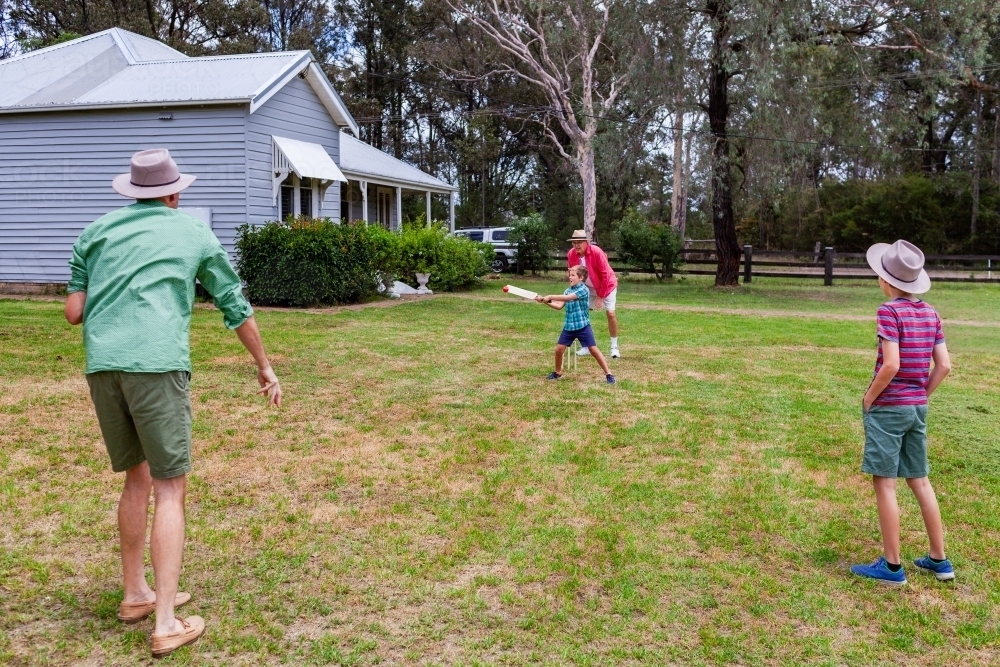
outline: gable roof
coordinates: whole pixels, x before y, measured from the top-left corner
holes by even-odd
[[[358,132],[357,124],[309,51],[281,52],[192,58],[154,40],[116,28],[0,61],[0,113],[37,112],[53,110],[194,104],[249,103],[251,114],[295,76],[300,74],[309,82],[338,126]]]
[[[381,178],[394,183],[411,186],[417,189],[429,189],[445,192],[452,192],[458,189],[444,181],[434,177],[409,164],[342,132],[340,139],[340,168],[347,175],[364,180],[368,175],[374,180]]]

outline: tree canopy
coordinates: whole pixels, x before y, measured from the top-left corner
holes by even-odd
[[[816,242],[854,249],[904,233],[936,252],[1000,252],[1000,39],[997,2],[986,0],[665,0],[655,3],[620,0],[137,0],[0,0],[0,58],[116,26],[158,39],[190,55],[311,49],[358,119],[362,139],[459,186],[458,225],[500,225],[529,214],[540,213],[555,237],[584,226],[609,245],[617,222],[635,214],[682,227],[686,237],[716,239],[721,259],[745,243],[774,248],[811,249]],[[719,284],[732,284],[736,272],[720,265]],[[416,200],[403,209],[412,218],[424,210]]]

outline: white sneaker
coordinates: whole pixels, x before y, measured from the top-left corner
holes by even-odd
[[[610,351],[610,354],[611,358],[616,358],[616,359],[621,357],[621,355],[618,347],[612,347]]]
[[[582,357],[590,355],[590,351],[589,348],[583,347],[577,350],[576,355],[576,356],[581,357]]]

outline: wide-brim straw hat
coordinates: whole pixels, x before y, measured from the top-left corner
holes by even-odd
[[[867,252],[867,261],[871,268],[889,284],[909,294],[923,294],[931,289],[931,281],[924,268],[925,257],[922,251],[914,245],[904,240],[899,240],[892,244],[879,243],[870,247]]]
[[[194,175],[182,174],[166,148],[139,151],[131,157],[130,173],[122,174],[113,179],[112,186],[115,191],[124,196],[139,199],[154,199],[178,193],[190,186],[197,179]]]
[[[581,230],[575,230],[572,235],[567,241],[573,242],[574,241],[589,241],[585,230],[579,229]]]

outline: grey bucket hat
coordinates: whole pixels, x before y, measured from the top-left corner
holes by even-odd
[[[187,188],[196,180],[196,176],[180,173],[176,164],[166,149],[158,148],[136,152],[131,158],[130,173],[122,174],[114,178],[111,185],[115,191],[124,196],[139,199],[153,199],[178,193]]]
[[[923,294],[931,289],[931,281],[924,268],[924,254],[918,247],[904,240],[899,240],[892,244],[879,243],[870,247],[867,252],[867,260],[871,268],[889,284],[909,294]]]

